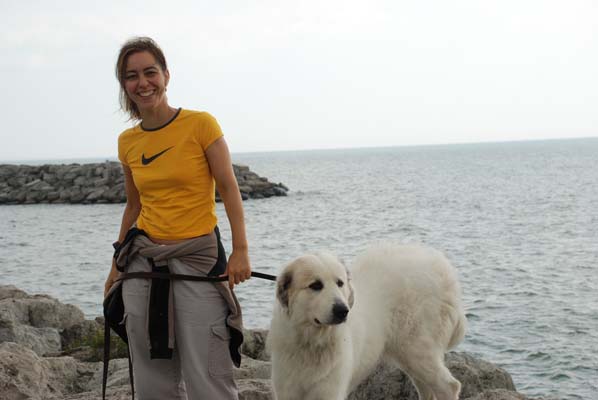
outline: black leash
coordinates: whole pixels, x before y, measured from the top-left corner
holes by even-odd
[[[228,281],[228,275],[220,276],[198,276],[181,274],[150,272],[131,272],[129,273],[122,273],[115,281],[131,279],[144,279],[153,278],[158,279],[181,280],[215,282]],[[251,276],[257,278],[274,281],[278,278],[274,275],[251,271]]]
[[[115,281],[130,279],[146,279],[151,278],[175,280],[187,280],[196,281],[217,282],[228,281],[228,275],[222,276],[197,276],[180,274],[149,272],[133,272],[129,273],[122,273]],[[108,322],[105,316],[104,327],[104,358],[103,371],[102,394],[102,399],[105,400],[106,388],[108,373],[108,367],[110,355],[110,328]],[[251,276],[256,278],[273,281],[276,281],[277,277],[273,275],[252,271]],[[132,398],[134,398],[133,369],[129,350],[127,349],[129,365],[129,370]]]
[[[254,277],[258,278],[272,281],[276,281],[277,280],[277,276],[268,274],[257,272],[252,271],[251,274],[252,277]]]

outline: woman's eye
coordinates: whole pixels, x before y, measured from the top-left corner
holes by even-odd
[[[344,286],[344,282],[342,280],[338,280],[337,282],[337,286],[339,287],[343,287]]]
[[[136,75],[129,75],[124,77],[126,78],[124,79],[128,80],[132,80],[136,78]]]
[[[323,289],[323,285],[321,281],[316,281],[309,285],[309,288],[315,291],[319,291]]]

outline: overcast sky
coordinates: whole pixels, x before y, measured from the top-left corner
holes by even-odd
[[[598,136],[598,3],[594,0],[493,0],[283,1],[279,0],[227,1],[52,1],[0,0],[0,50],[2,127],[0,131],[0,160],[54,159],[86,157],[116,157],[118,133],[131,125],[118,107],[118,86],[113,69],[119,46],[131,36],[148,35],[157,40],[165,52],[171,74],[169,100],[172,106],[209,111],[219,120],[232,152],[520,140]]]

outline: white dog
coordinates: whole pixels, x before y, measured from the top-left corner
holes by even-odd
[[[278,280],[276,301],[267,344],[272,355],[272,380],[276,398],[280,400],[343,400],[382,362],[392,363],[409,375],[422,400],[458,400],[461,385],[444,365],[444,353],[460,342],[464,336],[466,321],[460,300],[461,292],[455,269],[441,253],[421,246],[384,244],[372,247],[356,260],[349,273],[336,257],[328,254],[309,255],[298,258],[285,267]]]

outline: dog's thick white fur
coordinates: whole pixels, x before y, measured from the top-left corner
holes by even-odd
[[[277,296],[267,343],[272,357],[272,382],[277,400],[343,400],[382,362],[391,363],[407,373],[416,387],[422,400],[458,400],[461,385],[444,365],[444,353],[460,342],[464,336],[466,321],[461,302],[461,291],[456,271],[440,252],[418,245],[377,244],[356,259],[349,272],[334,255],[326,254],[306,255],[295,260],[285,267],[277,281]]]

